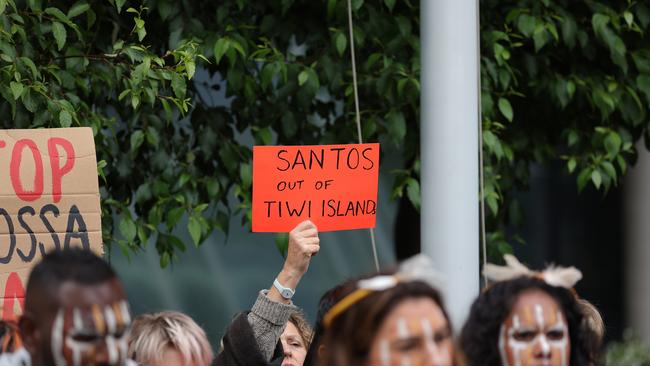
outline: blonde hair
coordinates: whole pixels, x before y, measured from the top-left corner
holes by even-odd
[[[172,347],[180,353],[186,363],[193,363],[200,366],[209,366],[213,359],[213,352],[203,329],[199,326],[188,316],[179,312],[169,311],[140,315],[133,322],[129,340],[128,356],[142,366],[146,366],[155,361],[161,361],[165,348]]]
[[[303,313],[299,311],[294,311],[290,316],[288,320],[290,322],[296,327],[304,344],[306,349],[309,349],[313,336],[313,332],[310,326]]]

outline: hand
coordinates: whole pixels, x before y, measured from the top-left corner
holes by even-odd
[[[311,257],[317,254],[320,248],[317,228],[311,221],[307,220],[297,225],[289,234],[289,238],[287,256],[284,264],[283,271],[290,275],[299,279],[307,272]]]
[[[311,257],[317,254],[320,248],[317,228],[311,221],[307,220],[297,225],[289,234],[289,239],[287,255],[282,271],[276,276],[282,285],[291,288],[295,290],[302,276],[307,272]],[[271,286],[267,296],[272,300],[278,302],[289,303],[290,301],[284,299],[274,286]]]

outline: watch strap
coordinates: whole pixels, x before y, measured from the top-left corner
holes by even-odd
[[[276,277],[273,283],[273,284],[280,294],[284,299],[289,300],[294,296],[295,292],[296,291],[288,287],[283,286]]]

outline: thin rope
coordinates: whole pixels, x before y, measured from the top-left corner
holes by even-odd
[[[479,0],[476,0],[476,9],[477,48],[477,70],[478,94],[477,98],[478,106],[478,129],[479,149],[480,201],[480,218],[481,242],[483,257],[483,269],[487,263],[486,227],[485,226],[485,208],[484,185],[483,153],[482,124],[482,110],[480,97],[481,93],[480,55],[480,25]],[[488,283],[487,277],[483,273],[484,286],[487,287]]]
[[[350,49],[352,68],[353,84],[355,107],[355,113],[359,145],[363,143],[360,115],[358,92],[358,87],[356,69],[354,39],[353,26],[352,9],[351,0],[347,0],[348,10],[348,20],[350,45]],[[377,272],[380,270],[375,239],[374,231],[371,227],[369,230],[370,234],[372,248],[374,261]]]

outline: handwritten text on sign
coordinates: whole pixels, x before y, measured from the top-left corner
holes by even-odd
[[[10,319],[22,311],[25,284],[30,270],[46,252],[71,246],[78,246],[101,253],[101,224],[96,161],[93,134],[91,128],[72,128],[65,129],[0,130],[0,297],[2,301],[2,319]]]
[[[253,232],[287,232],[300,222],[306,219],[312,220],[320,231],[328,231],[367,228],[375,227],[376,218],[379,158],[379,144],[365,144],[296,146],[255,146],[253,152]]]

